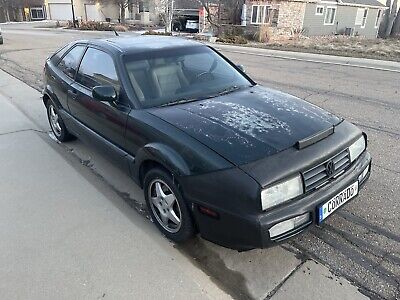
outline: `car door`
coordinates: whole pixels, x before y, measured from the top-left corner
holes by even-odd
[[[123,157],[127,154],[124,152],[125,144],[125,128],[130,107],[119,79],[113,58],[109,53],[97,48],[89,47],[85,53],[82,59],[75,79],[75,83],[71,85],[69,92],[68,105],[74,118],[80,122],[85,129],[81,132],[85,137],[97,142],[100,148],[105,151],[114,158],[124,164]],[[97,86],[113,86],[117,93],[117,101],[113,102],[103,102],[95,99],[92,94],[92,89]]]
[[[68,109],[67,103],[68,91],[73,83],[74,79],[76,73],[81,59],[87,45],[79,44],[70,49],[69,51],[61,51],[52,57],[51,62],[55,66],[47,69],[48,74],[47,75],[48,85],[52,87],[53,96],[58,101],[62,108]]]

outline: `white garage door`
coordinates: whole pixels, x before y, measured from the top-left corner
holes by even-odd
[[[105,20],[98,8],[98,6],[90,4],[85,4],[86,20],[89,21],[103,21]]]
[[[49,8],[49,15],[52,20],[72,20],[72,9],[70,4],[48,4]]]

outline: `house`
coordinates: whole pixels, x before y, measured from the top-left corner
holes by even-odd
[[[72,20],[74,14],[76,20],[85,21],[111,21],[118,22],[120,19],[120,7],[116,4],[111,3],[103,4],[100,0],[100,2],[88,0],[74,0],[72,7],[71,0],[46,0],[47,14],[48,19],[61,21]],[[125,10],[125,14],[126,20],[131,23],[147,25],[159,23],[160,7],[160,0],[131,0]]]
[[[106,19],[115,20],[119,20],[119,9],[117,5],[102,5],[97,2],[86,0],[74,0],[72,6],[71,0],[46,0],[47,18],[51,20],[64,21],[72,21],[74,16],[76,20],[87,21],[105,21]]]
[[[24,0],[26,1],[6,2],[0,2],[0,22],[21,21],[37,21],[46,19],[46,11],[45,6],[43,0]]]
[[[376,0],[289,0],[246,0],[243,10],[243,15],[245,18],[243,23],[249,31],[256,31],[260,25],[266,24],[279,29],[295,30],[300,31],[305,35],[313,36],[318,35],[329,35],[336,34],[357,35],[364,36],[368,38],[376,38],[383,13],[386,7]]]

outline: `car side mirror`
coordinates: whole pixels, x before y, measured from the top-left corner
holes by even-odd
[[[238,69],[242,71],[244,73],[246,73],[244,66],[240,64],[236,65]]]
[[[114,87],[112,86],[107,86],[109,85],[105,86],[95,86],[92,90],[92,94],[93,98],[99,101],[106,102],[115,102],[117,99],[117,93]]]

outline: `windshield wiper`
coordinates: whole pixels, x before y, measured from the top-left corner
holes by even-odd
[[[224,95],[231,93],[240,89],[244,87],[243,86],[239,86],[235,85],[224,89],[223,90],[218,92],[215,94],[208,96],[207,99],[212,98],[213,98]]]
[[[181,99],[174,100],[161,105],[159,106],[161,107],[170,106],[180,104],[196,101],[199,99],[197,98],[179,98]]]
[[[234,85],[235,86],[231,86],[217,93],[218,96],[221,96],[235,91],[241,88],[241,87]]]
[[[235,85],[224,89],[223,90],[209,96],[204,97],[192,98],[186,97],[171,101],[164,104],[160,105],[160,107],[170,106],[180,104],[196,101],[201,100],[213,98],[231,93],[242,88],[244,88],[244,86],[239,86]]]

